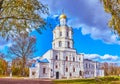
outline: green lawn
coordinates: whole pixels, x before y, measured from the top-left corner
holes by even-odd
[[[54,84],[120,84],[120,77],[103,77],[103,78],[89,79],[79,79],[65,80],[54,80],[54,82],[53,80]]]

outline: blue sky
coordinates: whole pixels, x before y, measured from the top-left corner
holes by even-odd
[[[46,30],[42,30],[42,34],[39,34],[35,31],[34,30],[31,34],[36,36],[37,38],[37,45],[36,43],[37,49],[38,50],[35,54],[35,56],[41,56],[48,50],[52,48],[52,31],[54,28],[59,22],[58,16],[61,14],[62,9],[64,9],[64,13],[67,15],[68,19],[68,25],[72,27],[74,32],[73,36],[74,42],[74,47],[77,51],[79,53],[83,53],[85,54],[85,58],[93,59],[94,60],[104,62],[115,62],[120,63],[120,41],[118,40],[118,36],[113,34],[111,29],[107,26],[108,22],[111,17],[110,15],[104,12],[104,7],[103,9],[102,3],[99,2],[99,0],[59,0],[41,0],[43,4],[48,4],[50,15],[45,17],[45,19],[48,23],[52,24],[52,28],[49,28],[49,25]],[[3,40],[1,40],[0,43],[0,50],[4,52],[6,51],[6,47],[12,46],[11,45],[11,43],[9,41],[8,43]]]

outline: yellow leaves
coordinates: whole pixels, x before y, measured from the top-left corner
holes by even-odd
[[[24,2],[24,0],[17,0],[15,1],[19,4],[17,5],[22,5]]]
[[[110,28],[111,27],[112,28],[113,23],[111,19],[108,24]]]
[[[49,10],[45,10],[48,8],[42,4],[37,0],[4,0],[3,4],[2,5],[2,10],[0,18],[0,35],[4,36],[2,37],[12,38],[7,36],[10,36],[15,35],[13,33],[18,34],[22,31],[27,32],[37,28],[41,26],[41,25],[45,25],[45,23],[43,19],[42,19],[40,14],[42,13],[36,14],[40,11],[45,11],[43,12],[47,14],[48,13],[47,11]],[[11,32],[9,31],[12,31],[12,34]],[[29,31],[26,31],[27,30]]]
[[[120,0],[117,0],[118,4],[120,4]]]
[[[110,20],[108,25],[114,29],[114,30],[118,32],[119,36],[120,34],[120,0],[102,0],[103,2],[104,8],[106,12],[111,14],[112,17],[111,20]]]
[[[5,73],[7,70],[7,62],[3,59],[0,58],[0,75],[5,75]]]

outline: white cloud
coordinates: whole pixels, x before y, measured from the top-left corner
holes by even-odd
[[[120,57],[117,56],[113,56],[108,54],[103,55],[105,56],[100,56],[101,59],[106,60],[116,60]]]
[[[105,31],[100,29],[101,28],[91,27],[90,27],[84,24],[82,24],[81,27],[82,28],[81,31],[83,35],[88,35],[89,34],[91,38],[95,39],[93,40],[98,40],[99,39],[103,41],[104,43],[111,44],[116,44],[120,45],[120,40],[118,40],[118,35],[112,34],[110,29],[105,28],[107,29]]]
[[[99,58],[99,55],[97,54],[85,54],[84,58],[87,59],[92,59]]]
[[[120,57],[115,55],[115,56],[107,54],[106,54],[102,56],[98,54],[83,54],[85,55],[84,58],[86,59],[90,59],[95,61],[106,62],[115,62],[113,63],[117,62],[115,63],[120,62],[119,59],[120,61]]]
[[[109,19],[110,21],[111,15],[105,12],[104,9],[103,5],[102,4],[99,0],[79,0],[75,1],[71,0],[63,0],[65,1],[57,0],[46,0],[48,1],[43,0],[42,2],[46,4],[48,4],[50,11],[51,14],[55,14],[57,13],[58,15],[62,13],[61,12],[64,7],[65,11],[65,13],[68,17],[68,25],[72,26],[74,28],[81,28],[80,24],[81,26],[82,24],[82,28],[81,30],[83,35],[85,35],[89,34],[91,38],[97,40],[101,40],[105,43],[110,44],[116,44],[120,45],[120,41],[117,40],[117,36],[112,34],[110,28],[108,28],[108,24],[107,26]]]

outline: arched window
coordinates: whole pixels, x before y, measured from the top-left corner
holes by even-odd
[[[75,68],[73,66],[73,72],[75,72]]]
[[[79,71],[79,76],[82,76],[82,71]]]
[[[72,73],[70,73],[70,78],[72,75]]]
[[[67,35],[66,34],[67,38],[69,35],[68,31],[67,33],[66,31]]]
[[[58,60],[58,56],[56,54],[55,59],[56,60]]]
[[[35,72],[32,72],[32,75],[35,75]]]
[[[86,63],[86,67],[87,69],[87,65]]]
[[[66,55],[66,61],[68,61],[68,57]]]
[[[59,47],[63,46],[62,45],[62,42],[60,40],[59,42]]]
[[[60,36],[62,36],[62,32],[60,32]]]
[[[46,68],[43,68],[43,74],[47,73],[46,72]]]
[[[73,61],[75,61],[75,57],[73,57]]]
[[[68,72],[68,68],[66,68],[66,72]]]
[[[55,65],[56,69],[58,68],[57,64],[56,67]]]
[[[67,45],[69,49],[70,47],[70,42],[68,40]]]

